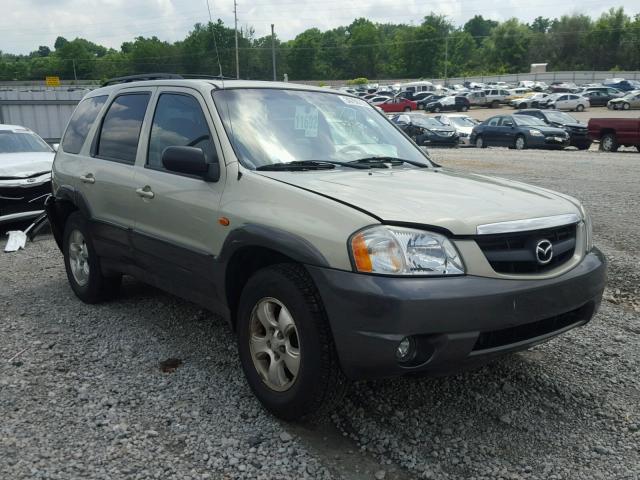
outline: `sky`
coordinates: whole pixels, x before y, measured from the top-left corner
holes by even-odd
[[[0,0],[2,14],[0,18],[0,52],[24,54],[37,49],[41,45],[52,47],[58,35],[71,39],[81,37],[102,45],[119,49],[121,44],[138,36],[156,36],[162,40],[175,41],[184,38],[196,22],[206,23],[208,19],[207,0]],[[237,0],[238,28],[253,27],[258,37],[270,34],[270,24],[274,23],[277,37],[288,41],[307,28],[316,27],[323,30],[349,24],[355,18],[364,17],[376,22],[418,24],[430,11],[447,16],[457,25],[461,25],[476,14],[499,21],[515,17],[528,23],[538,16],[555,18],[565,14],[580,13],[597,16],[612,7],[624,7],[628,15],[640,13],[640,2],[636,0],[616,0],[616,4],[600,0],[567,0],[561,3],[548,0],[351,0]],[[233,26],[233,0],[209,0],[214,20],[220,18],[229,26]]]

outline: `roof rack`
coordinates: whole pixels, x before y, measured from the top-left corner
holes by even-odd
[[[184,74],[164,73],[152,73],[150,74],[141,74],[118,77],[109,79],[102,84],[103,87],[116,84],[140,81],[156,80],[177,79],[219,79],[223,80],[232,79],[236,79],[233,77],[228,77],[217,75]]]

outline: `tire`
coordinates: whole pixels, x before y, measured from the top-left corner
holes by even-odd
[[[539,102],[535,101],[533,102],[532,103],[532,108],[539,108]],[[525,107],[526,109],[526,104]]]
[[[460,109],[461,112],[467,112],[469,109],[470,108],[466,105],[463,105]]]
[[[526,103],[522,103],[518,105],[518,109],[523,109],[527,108],[527,107]]]
[[[610,152],[616,152],[619,146],[615,134],[607,133],[601,137],[600,143],[600,147],[599,147],[601,151]]]
[[[487,146],[482,136],[480,135],[479,134],[476,138],[475,145],[476,148],[487,148]]]
[[[629,110],[630,108],[630,104],[626,102],[622,104],[622,109],[625,110]]]
[[[580,150],[588,150],[590,148],[591,144],[590,141],[589,143],[585,143],[577,145],[577,148]]]
[[[63,251],[65,267],[69,283],[76,296],[82,301],[89,304],[93,304],[113,297],[118,293],[122,278],[121,274],[115,274],[105,275],[102,268],[91,239],[87,222],[80,212],[74,212],[67,218],[63,238]]]
[[[286,420],[321,418],[331,411],[342,398],[349,385],[340,367],[332,335],[320,296],[310,276],[302,266],[291,264],[280,264],[260,270],[249,279],[241,294],[237,321],[238,345],[241,363],[250,388],[266,409],[277,417]],[[268,373],[275,354],[281,360],[277,375],[270,379]],[[288,327],[279,330],[282,312],[289,313]],[[260,341],[252,343],[251,338],[268,338],[263,345]],[[264,327],[264,318],[273,319],[271,323],[267,321],[271,332]],[[263,320],[258,319],[257,311],[263,308]],[[276,349],[272,349],[274,338],[281,344]],[[286,358],[296,366],[297,372],[290,368]],[[264,350],[255,352],[256,345]]]
[[[441,111],[441,107],[437,106],[435,106],[432,111],[436,113],[440,113]]]
[[[576,111],[579,112],[583,112],[585,109],[584,105],[580,104],[579,103],[576,107]]]
[[[499,101],[495,100],[494,99],[491,103],[490,108],[499,108]]]
[[[517,150],[523,150],[527,148],[526,143],[526,138],[522,135],[520,134],[515,137],[513,148]]]
[[[418,109],[420,110],[424,110],[424,106],[420,104],[418,104]]]
[[[407,112],[411,112],[411,108],[409,107],[407,107],[402,111]]]

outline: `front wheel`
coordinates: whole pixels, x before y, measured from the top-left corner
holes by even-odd
[[[406,107],[405,109],[404,107],[404,112],[411,112],[411,108],[410,107]]]
[[[500,104],[499,105],[499,101],[495,100],[494,99],[491,103],[490,107],[496,109],[494,108],[498,108]]]
[[[591,144],[592,143],[583,143],[585,144],[581,144],[577,145],[577,148],[580,150],[588,150],[590,148]]]
[[[441,111],[441,107],[437,106],[435,107],[434,107],[432,111],[436,113],[440,113]]]
[[[487,148],[487,146],[482,136],[477,136],[475,143],[476,148]]]
[[[524,150],[526,147],[526,140],[524,136],[523,135],[519,135],[515,137],[514,148],[517,150]]]
[[[319,294],[311,278],[303,267],[292,264],[281,264],[260,270],[249,279],[241,295],[237,321],[238,339],[240,358],[244,373],[253,392],[268,411],[281,419],[290,420],[319,416],[333,409],[346,391],[347,383],[339,364],[333,339]]]
[[[70,286],[78,298],[88,304],[96,303],[114,296],[118,292],[121,282],[121,274],[106,275],[103,271],[98,257],[95,251],[86,220],[80,212],[74,212],[68,218],[65,225],[63,240],[63,251],[65,268]]]
[[[610,133],[601,136],[600,147],[600,151],[611,152],[616,152],[619,146],[615,135]]]
[[[630,108],[630,104],[625,102],[624,104],[623,102],[622,109],[625,110],[629,110]]]
[[[460,107],[460,111],[463,112],[467,112],[469,108],[467,105],[464,105]]]

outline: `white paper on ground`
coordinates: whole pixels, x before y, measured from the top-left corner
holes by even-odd
[[[13,252],[25,247],[26,243],[27,237],[25,233],[21,231],[9,231],[7,234],[9,237],[6,245],[4,251],[7,252]]]

